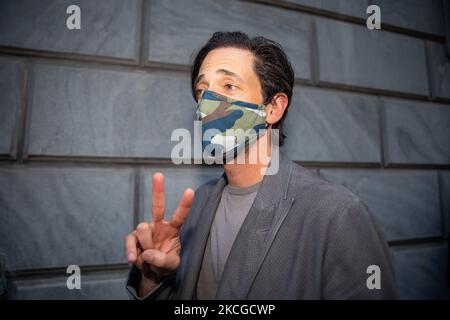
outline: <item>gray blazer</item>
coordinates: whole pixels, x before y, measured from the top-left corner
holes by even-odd
[[[381,230],[366,206],[357,196],[344,187],[331,183],[281,155],[278,174],[265,176],[252,206],[238,233],[225,266],[216,299],[392,299],[396,297],[395,283],[388,246]],[[207,183],[197,190],[189,215],[180,232],[181,248],[181,263],[175,275],[162,281],[145,299],[196,299],[196,287],[210,229],[227,177],[223,176]],[[371,275],[367,270],[373,264],[380,268],[381,289],[368,289],[367,282]],[[127,287],[131,297],[135,299],[141,273],[134,266],[130,273]]]

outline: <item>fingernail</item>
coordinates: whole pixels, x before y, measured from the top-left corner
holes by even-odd
[[[129,253],[128,256],[128,261],[130,262],[134,261],[134,257],[133,253]]]

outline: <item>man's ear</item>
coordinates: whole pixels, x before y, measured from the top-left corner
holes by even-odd
[[[273,98],[270,104],[267,105],[267,109],[266,122],[270,125],[277,123],[282,117],[288,105],[288,98],[286,94],[284,93],[277,93]]]

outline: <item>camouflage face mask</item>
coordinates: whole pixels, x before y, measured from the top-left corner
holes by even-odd
[[[267,126],[266,121],[266,105],[249,103],[230,98],[211,91],[205,90],[199,102],[197,108],[197,115],[202,124],[202,145],[204,153],[204,157],[210,157],[216,160],[221,158],[226,161],[232,159],[240,153],[245,147],[256,141],[258,137],[263,135]]]

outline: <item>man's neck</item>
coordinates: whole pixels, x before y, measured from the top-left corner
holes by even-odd
[[[255,164],[251,165],[247,164],[228,164],[223,166],[224,168],[228,183],[234,187],[247,187],[256,184],[261,181],[262,181],[263,177],[260,172],[261,167]]]

